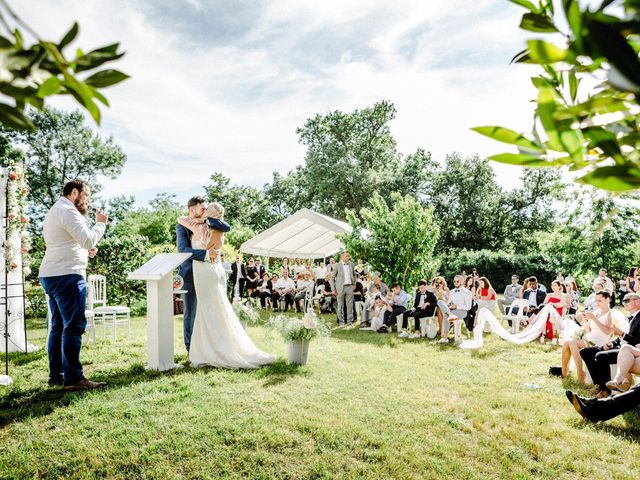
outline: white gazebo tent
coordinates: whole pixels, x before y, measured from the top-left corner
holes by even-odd
[[[312,259],[325,258],[335,254],[343,248],[343,244],[335,237],[339,233],[349,233],[353,230],[347,223],[304,208],[242,244],[240,248],[241,252],[260,256],[281,258],[285,257],[305,259]]]

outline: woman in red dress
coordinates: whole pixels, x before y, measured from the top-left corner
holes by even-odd
[[[543,304],[552,304],[556,310],[558,314],[562,317],[571,304],[567,302],[568,297],[564,291],[564,287],[560,281],[554,280],[551,285],[552,293],[547,294]],[[545,336],[549,339],[554,339],[553,324],[550,319],[547,319],[546,330]]]

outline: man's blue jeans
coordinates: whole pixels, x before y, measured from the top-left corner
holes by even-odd
[[[86,305],[86,281],[83,276],[76,274],[51,277],[39,277],[40,282],[49,297],[49,305],[51,313],[51,326],[48,339],[48,349],[50,376],[50,382],[59,383],[63,381],[65,385],[75,384],[84,378],[82,366],[79,358],[83,334],[86,327],[85,309]]]
[[[197,298],[194,284],[184,284],[182,288],[187,292],[182,294],[183,302],[183,329],[185,346],[188,352],[190,349],[190,344],[197,308]]]

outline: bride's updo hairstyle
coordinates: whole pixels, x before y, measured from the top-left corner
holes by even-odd
[[[211,202],[213,203],[208,204],[205,211],[205,217],[209,218],[218,219],[222,219],[224,215],[224,207],[220,203],[216,202]]]
[[[231,227],[223,220],[224,212],[224,208],[219,202],[214,202],[207,205],[204,216],[206,217],[207,224],[211,229],[226,232],[230,231]]]

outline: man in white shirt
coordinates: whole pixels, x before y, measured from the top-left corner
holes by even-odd
[[[390,303],[391,310],[387,310],[384,315],[384,323],[387,327],[388,331],[391,331],[392,326],[397,316],[402,314],[408,309],[409,295],[403,290],[399,284],[393,284],[392,289],[393,295]]]
[[[104,382],[94,382],[85,378],[79,357],[83,336],[86,326],[85,310],[86,306],[86,268],[89,256],[94,257],[97,251],[95,247],[104,234],[108,217],[100,210],[96,211],[94,228],[89,229],[86,222],[86,217],[89,208],[90,188],[84,180],[76,179],[67,183],[63,189],[63,195],[51,208],[43,221],[43,235],[46,249],[39,271],[39,280],[49,298],[49,305],[51,312],[51,326],[48,339],[49,375],[49,386],[64,385],[65,390],[86,390],[106,386]]]
[[[440,343],[448,343],[448,333],[450,325],[449,321],[455,319],[463,319],[467,316],[468,312],[472,307],[472,295],[470,291],[462,286],[464,279],[461,275],[454,276],[454,289],[450,290],[448,302],[441,300],[438,301],[438,306],[443,314],[443,318]]]
[[[285,306],[284,311],[287,312],[289,307],[293,305],[294,298],[295,284],[293,280],[289,276],[288,269],[283,269],[282,276],[276,283],[274,287],[274,291],[272,294],[272,304],[277,311],[278,302],[281,298],[285,298]]]

